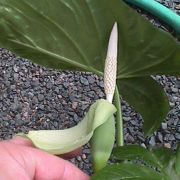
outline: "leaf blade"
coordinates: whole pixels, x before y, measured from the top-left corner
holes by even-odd
[[[146,137],[152,134],[159,127],[161,123],[164,119],[169,111],[169,105],[167,97],[164,91],[161,89],[159,84],[154,80],[150,77],[140,77],[138,78],[133,78],[122,80],[118,80],[117,83],[120,93],[125,100],[131,105],[140,113],[143,118],[144,122],[143,129],[145,133]]]
[[[130,164],[128,163],[129,164],[120,163],[122,164],[111,165],[107,166],[96,174],[90,179],[95,180],[105,180],[103,179],[110,180],[118,180],[125,179],[142,180],[159,180],[164,178],[165,179],[161,174],[154,171],[149,168],[142,166]]]

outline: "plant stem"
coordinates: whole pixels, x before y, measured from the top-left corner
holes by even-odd
[[[117,146],[123,146],[124,144],[123,129],[123,120],[122,115],[121,102],[119,93],[118,88],[116,85],[114,97],[115,101],[115,105],[117,109],[116,116],[116,138]]]

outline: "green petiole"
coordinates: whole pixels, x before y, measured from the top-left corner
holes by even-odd
[[[116,116],[116,142],[117,146],[122,146],[124,145],[124,141],[123,128],[123,122],[122,113],[121,104],[120,97],[117,85],[115,89],[115,94],[114,98],[115,102],[115,105],[117,109]]]

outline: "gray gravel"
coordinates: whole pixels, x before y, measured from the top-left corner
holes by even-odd
[[[0,140],[11,138],[15,133],[22,132],[26,132],[32,129],[62,129],[74,126],[81,120],[90,105],[97,99],[104,97],[104,88],[102,79],[99,77],[90,73],[69,72],[63,71],[59,72],[36,65],[24,59],[17,57],[6,49],[0,49],[0,130]],[[166,120],[162,124],[158,131],[153,134],[149,139],[145,139],[141,129],[142,125],[142,119],[134,110],[123,101],[122,103],[124,123],[124,135],[126,144],[138,143],[145,147],[148,146],[163,146],[176,149],[177,144],[180,140],[180,78],[161,76],[156,76],[155,79],[160,83],[167,93],[170,101],[171,110]],[[90,153],[88,146],[84,147],[82,155],[71,161],[86,172],[91,173]],[[168,3],[171,8],[177,9],[176,6],[180,4],[180,0],[169,1],[160,1],[163,3]],[[170,28],[167,28],[166,25],[161,26],[160,22],[148,15],[150,17],[150,21],[156,25],[171,32]]]

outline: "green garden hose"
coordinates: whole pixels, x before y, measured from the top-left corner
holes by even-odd
[[[170,26],[175,30],[177,34],[180,34],[180,16],[176,14],[176,13],[154,0],[124,0],[127,2],[143,9],[149,12],[153,15],[157,17],[166,23]]]

